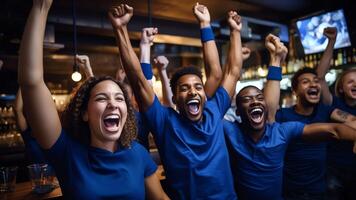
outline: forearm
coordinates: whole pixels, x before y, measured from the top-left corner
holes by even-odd
[[[158,72],[161,80],[162,86],[163,101],[164,105],[174,108],[174,103],[172,101],[172,96],[173,96],[169,83],[169,78],[168,78],[166,70],[162,70]]]
[[[142,43],[140,43],[140,61],[141,63],[145,63],[149,64],[150,62],[150,48],[151,50],[150,44]]]
[[[280,81],[274,80],[267,80],[267,82],[264,88],[264,93],[266,104],[268,108],[268,121],[271,123],[275,121],[275,115],[277,111],[279,108],[280,90]]]
[[[138,100],[139,105],[141,110],[145,111],[147,107],[153,103],[154,98],[154,94],[152,89],[145,77],[143,73],[141,68],[140,63],[131,45],[131,44],[126,26],[122,26],[113,30],[117,40],[117,44],[119,48],[120,56],[126,75],[135,94],[135,96]]]
[[[335,131],[334,138],[340,140],[356,141],[356,129],[353,128],[345,124],[335,124]]]
[[[332,113],[331,114],[330,119],[334,121],[342,123],[349,122],[356,122],[356,116],[355,116],[351,114],[346,112],[339,109],[334,109]]]
[[[235,94],[236,84],[240,77],[240,73],[242,66],[242,47],[240,33],[239,31],[231,31],[230,36],[230,45],[229,52],[227,60],[227,64],[225,68],[221,85],[226,89],[230,96],[231,97]]]
[[[325,50],[321,58],[320,63],[317,68],[316,70],[318,75],[319,79],[325,79],[325,76],[328,71],[329,71],[330,65],[331,60],[333,56],[333,49],[335,42],[335,40],[329,40],[329,41]]]
[[[18,81],[22,88],[29,86],[38,84],[43,82],[43,45],[44,35],[48,10],[33,6],[28,17],[24,32],[21,43],[19,52],[19,56]]]

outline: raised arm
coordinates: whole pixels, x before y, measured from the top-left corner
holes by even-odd
[[[265,45],[268,51],[270,56],[270,62],[269,73],[267,77],[267,82],[264,88],[264,94],[267,106],[268,106],[268,120],[270,123],[275,121],[275,115],[279,107],[280,91],[281,69],[280,67],[281,63],[285,58],[288,52],[287,48],[283,44],[278,37],[270,34],[265,38]],[[278,74],[279,77],[275,76]]]
[[[76,61],[82,71],[84,71],[85,75],[87,79],[91,77],[94,77],[90,63],[89,58],[87,55],[76,55]]]
[[[35,137],[37,141],[43,148],[47,149],[51,147],[59,137],[62,128],[57,111],[50,92],[44,83],[43,74],[43,43],[45,28],[48,12],[52,3],[52,0],[34,0],[33,5],[28,18],[20,46],[18,74],[18,81],[21,89],[25,112],[29,124],[33,131]]]
[[[166,107],[167,106],[174,108],[175,106],[175,105],[172,101],[172,96],[173,96],[171,88],[169,82],[170,81],[167,74],[167,69],[169,62],[169,60],[164,56],[156,56],[158,57],[154,58],[154,63],[158,70],[162,85],[163,103]]]
[[[14,104],[15,112],[16,119],[18,127],[19,128],[21,132],[23,132],[27,130],[28,126],[26,119],[23,112],[23,101],[20,87],[19,90],[18,90]]]
[[[225,68],[223,74],[223,78],[221,84],[221,86],[225,88],[225,89],[228,93],[231,99],[235,93],[237,81],[238,81],[240,77],[240,73],[242,66],[242,50],[241,37],[240,33],[242,26],[242,21],[240,16],[234,11],[229,11],[228,16],[228,23],[230,27],[230,44],[229,51]]]
[[[149,82],[152,86],[152,71],[150,62],[151,52],[150,53],[152,44],[153,46],[153,41],[155,36],[158,32],[158,29],[156,28],[151,27],[149,28],[143,28],[142,31],[140,45],[140,59],[141,67],[147,80],[149,80]]]
[[[141,68],[140,63],[131,45],[129,37],[127,28],[127,24],[131,18],[133,14],[133,8],[125,4],[126,5],[122,4],[111,9],[111,10],[108,14],[113,27],[114,32],[117,42],[118,48],[119,46],[120,57],[127,77],[133,90],[141,111],[146,111],[149,106],[153,103],[155,96],[154,92],[148,81],[146,79],[143,73]]]
[[[350,126],[340,123],[315,123],[311,124],[305,125],[302,136],[302,138],[307,140],[322,141],[333,139],[343,140],[356,141],[356,129],[350,127]]]
[[[333,49],[336,41],[337,33],[337,29],[334,27],[328,27],[324,29],[324,34],[328,39],[328,43],[326,48],[321,58],[320,63],[317,67],[316,69],[319,80],[320,78],[321,88],[321,92],[322,102],[327,105],[331,105],[332,103],[332,95],[326,82],[325,77],[326,73],[329,71],[331,59],[333,58]]]
[[[204,87],[205,92],[208,97],[212,97],[215,93],[221,81],[222,75],[222,71],[219,59],[219,56],[213,33],[210,24],[210,15],[207,7],[198,3],[197,2],[193,9],[194,14],[198,21],[200,25],[202,41],[203,49],[203,54],[206,77],[207,78]]]

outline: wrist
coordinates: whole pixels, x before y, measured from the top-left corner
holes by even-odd
[[[206,21],[202,21],[204,22],[200,22],[200,28],[210,27],[210,22]]]
[[[215,39],[215,38],[212,28],[209,26],[205,27],[200,29],[201,36],[201,40],[203,43],[206,42],[210,41]]]
[[[269,66],[268,69],[267,80],[274,80],[278,81],[282,80],[282,71],[281,67],[278,66],[280,65],[275,65],[277,66]]]
[[[279,58],[271,56],[270,65],[271,66],[280,66],[281,62],[281,58]]]

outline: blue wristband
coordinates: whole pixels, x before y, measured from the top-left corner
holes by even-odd
[[[270,66],[269,65],[268,70],[267,80],[275,80],[279,81],[282,80],[282,71],[281,67]]]
[[[151,69],[151,64],[147,63],[140,63],[141,65],[142,70],[146,79],[149,80],[151,80],[153,76],[152,67]]]
[[[208,27],[203,27],[205,28],[200,29],[201,35],[201,40],[203,43],[208,41],[216,39],[214,38],[214,34],[212,29],[209,25]]]

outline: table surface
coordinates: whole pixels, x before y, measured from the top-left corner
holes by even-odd
[[[17,183],[15,187],[15,191],[6,193],[1,193],[0,196],[0,200],[31,200],[48,199],[57,198],[62,196],[62,193],[60,187],[55,188],[55,189],[48,193],[42,194],[37,194],[32,192],[31,183],[32,182],[25,182],[21,183]],[[159,165],[156,174],[158,176],[159,180],[161,180],[165,179],[165,178],[162,165]]]

